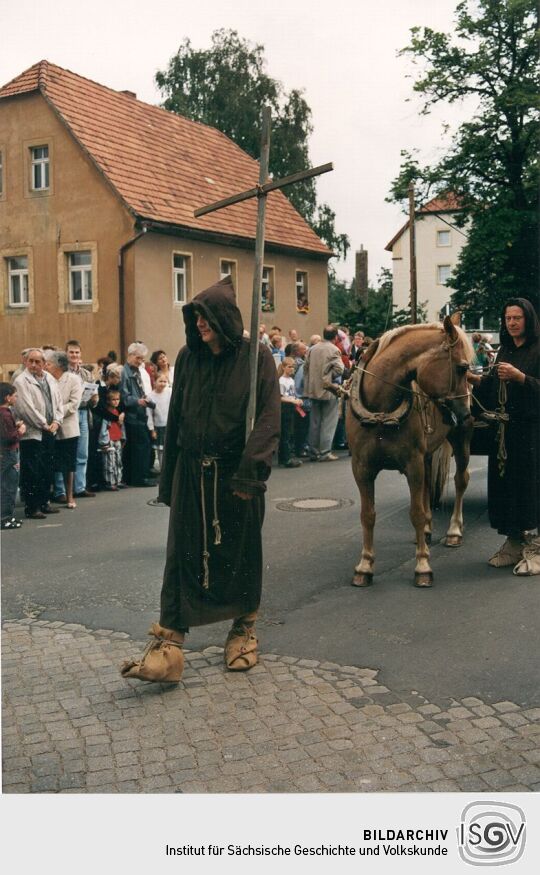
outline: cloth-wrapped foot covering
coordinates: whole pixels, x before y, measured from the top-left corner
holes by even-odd
[[[183,642],[183,635],[162,626],[154,622],[147,633],[153,637],[139,660],[131,659],[125,661],[119,669],[123,678],[134,678],[148,681],[177,683],[181,679],[184,665]]]

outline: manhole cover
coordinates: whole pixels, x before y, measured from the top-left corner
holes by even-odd
[[[275,507],[279,510],[291,512],[300,512],[331,511],[336,510],[353,505],[353,501],[349,499],[339,499],[331,498],[309,497],[311,498],[294,499],[286,501],[277,502]]]

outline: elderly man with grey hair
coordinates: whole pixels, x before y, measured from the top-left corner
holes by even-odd
[[[128,346],[127,361],[123,368],[120,386],[121,396],[125,411],[126,444],[124,453],[124,479],[130,486],[156,486],[156,480],[150,475],[150,467],[152,456],[152,448],[147,419],[147,408],[155,406],[147,397],[149,391],[140,370],[148,353],[147,347],[138,341]]]
[[[54,463],[55,473],[60,475],[63,480],[66,499],[65,507],[73,510],[76,506],[73,493],[74,489],[74,477],[77,461],[77,444],[80,433],[79,416],[79,409],[83,392],[83,385],[78,375],[69,370],[69,360],[67,354],[60,350],[53,350],[49,349],[44,351],[45,363],[45,369],[57,382],[63,406],[64,417],[56,437],[54,457]]]
[[[21,493],[25,502],[25,516],[30,519],[44,519],[47,514],[59,512],[50,506],[49,500],[54,471],[54,449],[56,434],[63,421],[63,405],[56,381],[44,369],[44,354],[41,348],[30,348],[27,352],[25,369],[14,381],[17,397],[14,413],[16,419],[22,420],[26,427],[25,434],[21,436],[20,446],[21,462]]]

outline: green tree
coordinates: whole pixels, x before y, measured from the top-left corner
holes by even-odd
[[[270,156],[270,173],[276,178],[310,167],[308,139],[313,130],[311,110],[300,89],[285,91],[282,84],[267,74],[263,45],[255,45],[240,37],[237,31],[221,29],[213,32],[209,49],[195,49],[186,37],[164,71],[157,71],[155,80],[164,98],[163,107],[168,110],[215,127],[222,131],[251,156],[258,159],[260,155],[260,120],[262,105],[270,105],[272,112],[272,134]],[[345,257],[349,247],[348,237],[335,231],[335,215],[327,204],[317,204],[316,181],[311,179],[289,186],[285,193],[298,211],[336,254]]]
[[[471,118],[459,126],[441,160],[423,167],[418,152],[403,152],[400,172],[392,184],[389,200],[405,201],[407,185],[413,178],[421,202],[444,192],[455,192],[463,209],[458,221],[463,227],[466,223],[468,239],[449,285],[455,289],[453,300],[457,306],[486,313],[498,310],[508,294],[519,294],[535,301],[538,293],[537,237],[538,233],[538,150],[540,143],[538,48],[538,12],[535,0],[463,0],[456,8],[455,27],[452,35],[418,27],[413,28],[411,43],[399,53],[410,57],[421,68],[413,89],[423,100],[421,112],[427,115],[433,106],[467,101],[471,106]]]
[[[397,310],[392,303],[393,288],[391,271],[384,267],[378,275],[376,288],[369,287],[366,306],[357,297],[354,281],[348,285],[331,274],[329,284],[329,318],[330,322],[348,326],[352,332],[360,329],[373,338],[392,328],[411,323],[410,309]],[[419,322],[426,322],[426,302],[421,302],[417,309]]]

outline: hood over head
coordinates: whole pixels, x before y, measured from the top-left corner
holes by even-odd
[[[205,346],[196,325],[197,309],[204,316],[212,329],[221,335],[224,348],[231,347],[237,347],[242,343],[243,333],[243,323],[241,314],[236,302],[236,297],[231,277],[227,276],[207,289],[199,293],[187,304],[182,309],[186,332],[186,341],[189,348],[193,351],[200,350]]]

